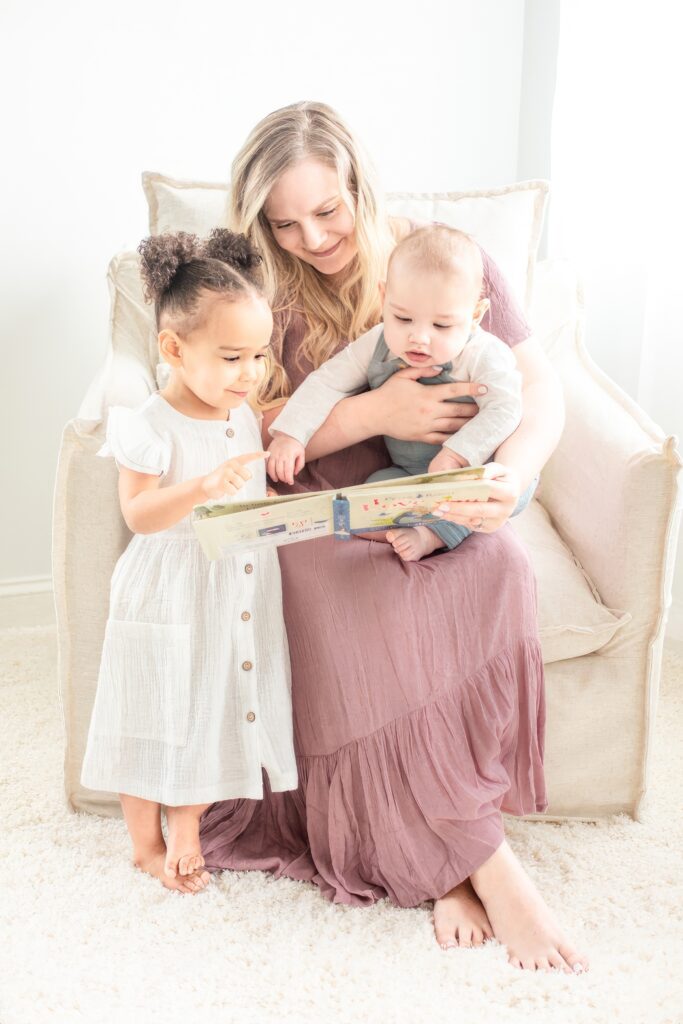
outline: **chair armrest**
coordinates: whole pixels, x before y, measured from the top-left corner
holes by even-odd
[[[670,600],[677,537],[681,511],[681,460],[675,437],[669,437],[592,361],[583,344],[583,302],[578,290],[576,318],[558,329],[553,342],[545,346],[562,380],[566,407],[566,425],[561,441],[543,471],[539,499],[550,514],[555,527],[593,581],[604,603],[630,612],[634,620],[623,633],[632,639],[638,635],[652,640],[662,630]]]

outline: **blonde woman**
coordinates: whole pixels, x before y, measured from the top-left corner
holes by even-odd
[[[434,899],[434,933],[443,948],[477,945],[493,935],[507,946],[511,964],[531,969],[583,971],[588,963],[565,936],[505,840],[501,811],[523,814],[544,810],[543,739],[545,708],[534,577],[525,551],[505,524],[523,491],[551,454],[562,429],[561,398],[557,382],[496,266],[483,252],[485,285],[492,306],[481,326],[512,346],[523,381],[524,418],[495,456],[502,469],[491,500],[473,507],[451,503],[444,515],[489,537],[475,537],[454,551],[417,562],[395,560],[390,546],[359,539],[343,546],[330,539],[280,549],[285,613],[292,665],[294,721],[300,785],[295,793],[266,793],[263,802],[237,801],[213,804],[202,821],[202,848],[208,868],[262,868],[314,883],[333,901],[367,905],[384,896],[403,907]],[[415,226],[386,216],[368,163],[351,132],[334,111],[321,103],[299,103],[272,113],[257,125],[234,160],[232,178],[233,228],[245,233],[261,252],[275,315],[275,369],[268,397],[278,408],[310,371],[380,320],[380,284],[392,246]],[[307,464],[292,489],[309,490],[360,482],[390,462],[379,435],[440,444],[476,413],[476,406],[446,400],[477,394],[478,383],[421,386],[422,367],[397,372],[381,388],[342,400],[306,449]]]

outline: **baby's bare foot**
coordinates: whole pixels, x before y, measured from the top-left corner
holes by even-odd
[[[142,852],[134,856],[134,863],[139,869],[158,879],[167,889],[188,894],[195,894],[202,891],[206,886],[210,879],[209,873],[205,871],[199,871],[187,876],[169,877],[165,870],[167,853],[166,846]]]
[[[445,546],[444,542],[436,533],[424,526],[419,526],[402,529],[395,529],[387,531],[386,538],[403,561],[419,560],[434,551]]]
[[[505,840],[494,855],[471,875],[472,884],[486,910],[496,938],[507,947],[509,961],[515,967],[533,970],[539,969],[548,971],[554,968],[570,973],[583,973],[589,966],[587,958],[578,952],[564,935],[538,891]]]
[[[205,862],[201,852],[199,836],[199,818],[207,805],[195,806],[167,807],[168,837],[165,870],[167,877],[172,878],[178,876],[191,876],[204,867]]]
[[[380,543],[387,543],[387,531],[382,530],[380,531],[360,532],[352,534],[352,537]]]
[[[468,879],[434,902],[434,927],[436,939],[442,949],[449,949],[458,946],[465,948],[482,945],[485,940],[493,938],[493,931],[485,910]]]

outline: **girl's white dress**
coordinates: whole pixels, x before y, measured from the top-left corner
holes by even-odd
[[[82,773],[82,783],[89,788],[133,795],[172,806],[263,796],[262,767],[274,792],[297,787],[297,772],[293,748],[289,657],[283,617],[279,564],[276,550],[260,550],[209,562],[201,550],[188,517],[170,529],[149,535],[135,534],[115,567],[97,689]],[[212,471],[228,458],[263,449],[258,419],[247,403],[230,413],[229,420],[201,420],[185,417],[156,392],[138,409],[112,408],[102,455],[113,455],[120,466],[162,476],[162,488]],[[239,493],[239,501],[265,496],[265,462],[249,463],[253,477]]]

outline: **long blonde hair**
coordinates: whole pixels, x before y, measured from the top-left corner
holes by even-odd
[[[381,304],[378,284],[385,276],[388,257],[395,243],[390,223],[382,205],[371,164],[347,126],[333,109],[320,102],[300,102],[274,111],[258,123],[233,161],[231,180],[231,209],[233,229],[246,235],[262,255],[266,291],[273,306],[276,323],[272,376],[264,397],[266,401],[290,395],[291,386],[282,362],[282,338],[293,313],[301,313],[308,329],[297,357],[318,367],[332,355],[343,340],[351,341],[381,320]],[[277,245],[263,208],[275,183],[286,170],[306,157],[314,157],[338,172],[342,197],[353,216],[357,252],[345,271],[341,286],[333,287],[327,277]]]

